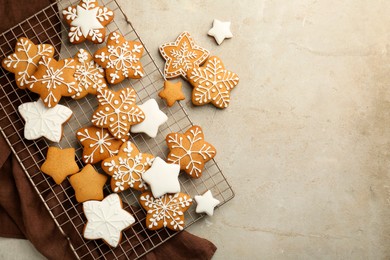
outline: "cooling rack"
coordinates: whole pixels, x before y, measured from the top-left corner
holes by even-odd
[[[138,203],[139,192],[127,190],[119,194],[125,203],[124,208],[134,215],[136,222],[122,234],[122,241],[117,248],[111,248],[100,240],[86,240],[81,236],[86,220],[82,210],[82,205],[75,200],[74,192],[67,179],[60,185],[56,185],[52,179],[40,172],[40,167],[44,161],[48,147],[55,145],[63,148],[72,147],[76,148],[76,159],[79,166],[83,168],[82,157],[82,149],[75,136],[75,132],[80,128],[91,125],[90,118],[97,105],[96,97],[90,95],[77,101],[67,98],[63,98],[60,103],[69,107],[73,112],[73,117],[64,126],[64,136],[59,144],[52,143],[43,138],[33,141],[26,140],[23,136],[24,122],[17,111],[18,106],[23,103],[37,100],[38,96],[28,91],[16,88],[14,75],[1,68],[0,81],[0,131],[4,136],[23,169],[60,230],[68,238],[69,244],[78,259],[135,259],[141,257],[166,241],[178,233],[165,229],[154,231],[147,230],[145,226],[145,212]],[[12,53],[17,39],[24,36],[30,39],[35,43],[48,43],[54,46],[60,59],[73,57],[79,49],[83,48],[93,53],[103,45],[95,45],[91,43],[84,43],[72,46],[67,39],[68,28],[58,10],[62,10],[68,6],[77,4],[78,0],[63,0],[52,4],[46,8],[0,35],[0,60]],[[159,104],[161,110],[168,115],[168,121],[160,127],[157,137],[152,139],[143,134],[132,134],[130,140],[135,143],[141,152],[147,152],[165,159],[168,152],[164,137],[170,132],[183,132],[192,125],[190,118],[180,103],[170,108],[156,96],[163,86],[164,78],[144,44],[146,50],[141,60],[145,71],[145,76],[138,80],[126,80],[120,84],[110,87],[115,90],[128,86],[133,87],[137,93],[137,103],[141,104],[151,98],[155,98]],[[215,197],[221,201],[220,207],[235,195],[216,162],[212,160],[206,164],[203,175],[200,179],[191,179],[185,174],[181,174],[179,179],[181,184],[182,191],[192,196],[203,193],[210,189]],[[142,41],[116,0],[100,0],[99,3],[113,10],[115,15],[114,21],[107,26],[107,36],[110,32],[118,30],[129,40]],[[194,204],[185,214],[186,228],[205,216],[196,213]],[[107,184],[104,189],[105,195],[111,192]],[[206,139],[212,142],[212,137],[206,134]],[[98,171],[102,172],[98,165],[94,165]]]

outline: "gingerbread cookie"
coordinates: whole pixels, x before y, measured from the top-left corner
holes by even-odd
[[[188,32],[184,32],[173,42],[164,44],[159,47],[160,53],[166,61],[164,68],[164,73],[166,78],[174,78],[180,76],[180,75],[187,79],[187,71],[190,69],[198,66],[205,62],[205,61],[209,55],[209,51],[195,44],[194,40]]]
[[[80,172],[71,176],[69,180],[75,192],[75,196],[77,201],[81,203],[90,200],[101,200],[104,198],[103,189],[107,179],[106,175],[98,173],[91,164],[87,164]]]
[[[120,243],[122,235],[122,231],[130,227],[135,221],[134,217],[130,213],[123,209],[122,201],[117,194],[111,194],[101,201],[87,201],[83,203],[83,210],[87,220],[87,222],[84,228],[83,233],[84,238],[92,240],[97,239],[101,239],[110,246],[115,247]]]
[[[164,86],[163,90],[159,92],[158,96],[166,101],[167,105],[170,107],[172,107],[176,101],[182,100],[186,99],[182,91],[182,85],[181,81],[174,82],[170,81],[164,81]]]
[[[75,67],[75,63],[73,59],[66,59],[57,61],[54,59],[43,56],[41,60],[35,73],[31,77],[28,82],[27,87],[33,92],[39,94],[43,101],[46,107],[53,107],[57,105],[60,100],[61,96],[70,96],[74,95],[81,90],[78,85],[74,77]]]
[[[172,230],[177,231],[184,229],[184,212],[188,210],[192,203],[192,200],[188,194],[182,193],[171,194],[167,194],[159,198],[154,198],[151,192],[146,192],[141,195],[139,200],[141,205],[147,212],[146,221],[146,225],[148,229],[153,230],[157,230],[166,227]]]
[[[94,54],[94,58],[97,63],[104,68],[106,73],[106,77],[109,83],[114,84],[122,82],[125,78],[129,78],[136,79],[143,77],[144,71],[140,60],[142,56],[144,49],[143,45],[139,42],[126,40],[119,32],[113,32],[109,34],[106,47],[100,49]]]
[[[82,159],[85,164],[91,163],[91,164],[99,162],[105,159],[116,155],[119,151],[119,147],[123,144],[123,140],[116,139],[111,135],[107,129],[92,126],[79,129],[76,133],[76,137],[80,142],[83,147],[83,152]]]
[[[204,140],[204,135],[202,130],[200,126],[191,126],[184,134],[176,133],[172,133],[168,134],[166,138],[166,142],[170,151],[167,157],[167,162],[170,163],[180,164],[180,169],[185,171],[190,177],[194,178],[198,178],[202,176],[202,171],[206,162],[207,162],[216,156],[216,149],[209,143]]]
[[[8,71],[14,73],[17,86],[22,89],[26,88],[26,84],[31,76],[36,70],[38,66],[38,63],[43,56],[48,57],[53,57],[54,53],[54,47],[48,44],[40,44],[36,45],[30,40],[21,36],[17,41],[14,53],[6,57],[2,62],[2,67]]]
[[[88,94],[96,95],[98,91],[100,91],[108,86],[106,82],[104,70],[99,65],[94,62],[91,54],[87,51],[81,48],[74,57],[75,63],[75,70],[74,77],[79,87],[75,95],[72,96],[73,99],[80,99],[84,97]]]
[[[120,192],[127,189],[131,188],[137,190],[143,191],[147,188],[145,183],[142,178],[143,173],[150,168],[154,159],[153,155],[145,153],[140,153],[136,146],[131,142],[127,140],[121,147],[117,156],[112,157],[104,160],[101,165],[102,169],[109,175],[112,176],[111,181],[111,189],[115,192]]]
[[[49,147],[47,152],[46,161],[42,164],[41,169],[42,172],[52,177],[56,183],[56,184],[60,184],[64,181],[67,176],[72,175],[78,172],[79,168],[75,160],[75,149],[71,148],[61,149],[57,147]]]
[[[214,198],[210,190],[209,190],[202,195],[196,195],[194,198],[197,204],[196,211],[196,213],[205,213],[209,216],[212,216],[214,212],[214,208],[221,203],[220,202],[220,201]]]
[[[114,15],[113,11],[106,7],[99,6],[97,0],[81,0],[78,5],[74,6],[69,6],[68,8],[64,9],[62,13],[66,22],[70,25],[70,30],[68,34],[69,39],[71,43],[76,44],[88,40],[94,43],[100,43],[104,42],[106,31],[105,26],[110,23],[114,19]]]
[[[194,88],[192,94],[192,101],[194,105],[200,106],[211,102],[211,103],[218,108],[227,108],[230,102],[230,91],[239,83],[239,77],[235,73],[225,69],[224,65],[218,57],[214,56],[209,58],[205,64],[201,67],[189,69],[187,73],[187,77],[190,83]]]
[[[223,22],[217,19],[214,19],[213,23],[213,27],[208,31],[208,35],[213,36],[215,39],[218,45],[222,44],[222,43],[224,40],[225,39],[234,37],[230,30],[231,23],[230,21],[226,22]]]
[[[129,131],[132,125],[140,123],[146,118],[143,112],[135,103],[136,94],[133,88],[127,87],[115,92],[105,88],[101,93],[97,95],[99,105],[92,117],[92,122],[95,126],[100,127],[107,128],[114,137],[118,139],[124,138]]]

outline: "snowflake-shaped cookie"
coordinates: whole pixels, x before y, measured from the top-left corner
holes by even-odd
[[[188,194],[182,193],[171,194],[167,194],[159,198],[154,198],[150,192],[146,192],[141,195],[139,200],[141,205],[147,212],[146,221],[146,225],[148,229],[153,230],[157,230],[163,227],[166,227],[174,231],[183,230],[184,226],[184,212],[188,210],[192,203],[192,200]]]
[[[105,78],[104,70],[99,65],[94,62],[91,54],[87,51],[81,48],[74,57],[75,63],[75,70],[74,77],[78,84],[81,90],[71,97],[74,99],[80,99],[84,97],[89,93],[94,95],[98,94],[96,93],[107,87],[107,84]]]
[[[219,108],[227,108],[230,102],[230,91],[239,83],[239,77],[235,73],[225,69],[224,65],[218,57],[214,56],[208,59],[207,61],[202,67],[194,68],[188,71],[187,77],[190,83],[194,88],[192,94],[192,101],[194,105],[203,105],[211,102],[215,106]]]
[[[26,84],[31,76],[36,70],[39,62],[42,56],[51,57],[54,55],[54,49],[52,45],[46,44],[40,44],[36,45],[30,40],[26,38],[22,37],[17,41],[14,53],[8,56],[2,61],[2,65],[4,69],[15,74],[16,83],[18,87],[22,89],[26,88]]]
[[[178,36],[175,42],[167,43],[160,46],[159,49],[161,54],[166,61],[164,68],[164,73],[167,78],[174,78],[180,76],[180,75],[187,79],[187,71],[192,68],[200,65],[205,62],[205,61],[209,55],[209,51],[195,44],[194,40],[188,32],[184,32]]]
[[[111,181],[111,189],[115,192],[120,192],[127,189],[132,188],[136,190],[144,191],[147,187],[145,183],[142,178],[142,174],[151,167],[152,163],[154,159],[153,155],[144,153],[140,153],[136,146],[131,142],[127,140],[121,147],[117,156],[112,157],[107,159],[102,162],[102,168],[108,175],[112,176]]]
[[[114,84],[120,83],[122,81],[126,78],[130,78],[137,79],[143,77],[144,71],[140,60],[142,56],[144,49],[143,45],[139,42],[126,40],[119,32],[111,32],[108,37],[107,46],[98,50],[94,55],[95,61],[105,69],[106,73],[106,77],[109,83]]]
[[[62,13],[66,22],[70,25],[70,30],[68,34],[70,42],[74,44],[80,43],[86,40],[88,40],[94,43],[102,43],[105,38],[106,30],[104,27],[112,21],[114,17],[114,12],[106,7],[99,6],[97,0],[81,0],[78,5],[74,6],[69,6],[68,8],[64,9]]]
[[[42,99],[45,106],[49,107],[53,107],[57,105],[60,100],[61,96],[71,96],[76,94],[80,89],[78,85],[73,76],[75,68],[75,63],[73,59],[67,59],[56,61],[55,59],[43,57],[39,63],[38,68],[28,81],[27,87],[33,92],[39,94]]]
[[[210,144],[204,140],[204,135],[202,130],[200,126],[192,126],[183,134],[176,133],[172,133],[168,134],[166,138],[166,142],[170,151],[167,157],[167,162],[178,164],[180,165],[181,170],[184,170],[190,177],[197,178],[201,177],[203,168],[205,163],[215,157],[216,153],[216,149]]]
[[[83,154],[82,159],[85,164],[92,163],[90,164],[96,163],[105,159],[113,156],[117,154],[119,150],[119,147],[123,144],[122,140],[115,139],[109,132],[106,128],[100,128],[93,126],[89,127],[81,128],[76,133],[77,138],[80,142],[83,147]]]
[[[146,118],[143,112],[135,103],[136,94],[133,88],[127,87],[115,92],[109,89],[105,89],[97,95],[99,106],[92,116],[92,122],[95,126],[100,127],[107,128],[114,137],[118,139],[124,138],[129,131],[132,125],[142,122]]]

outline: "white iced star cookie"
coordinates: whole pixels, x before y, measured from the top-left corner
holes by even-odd
[[[213,36],[218,44],[219,45],[227,38],[231,38],[234,36],[233,35],[230,30],[231,21],[225,22],[223,22],[217,19],[214,19],[213,23],[213,27],[209,30],[208,35]]]
[[[18,107],[18,111],[26,122],[24,130],[24,137],[28,140],[34,140],[39,138],[44,137],[53,142],[60,142],[62,135],[62,125],[69,120],[73,113],[70,109],[62,105],[58,105],[52,108],[47,108],[44,104],[40,98],[37,102],[29,102],[22,104]]]
[[[159,157],[156,157],[153,162],[152,167],[142,174],[142,178],[150,187],[154,198],[158,198],[162,196],[167,193],[176,193],[180,192],[180,184],[178,178],[180,171],[180,166],[176,164],[169,164],[167,163]]]
[[[122,231],[126,229],[136,221],[130,213],[123,209],[122,203],[120,198],[116,193],[108,195],[103,201],[87,201],[83,203],[83,208],[87,221],[83,232],[84,238],[92,240],[95,239],[103,239],[109,246],[115,247],[119,245],[122,235]]]
[[[152,138],[154,138],[157,136],[158,128],[168,120],[168,118],[165,113],[162,112],[159,108],[157,101],[154,99],[150,99],[144,103],[143,104],[138,106],[144,113],[145,115],[145,120],[142,122],[136,125],[132,126],[131,130],[131,133],[145,133]]]
[[[81,0],[78,5],[74,6],[69,6],[68,8],[64,9],[62,13],[66,21],[70,26],[70,30],[68,34],[70,42],[74,44],[80,43],[86,40],[88,40],[94,43],[102,43],[105,38],[106,30],[104,27],[112,21],[114,17],[114,12],[106,7],[99,6],[97,0]]]
[[[202,195],[196,195],[194,198],[197,203],[196,212],[197,213],[205,213],[209,216],[212,216],[214,211],[214,209],[220,202],[220,201],[214,198],[210,190],[207,191],[207,192]]]

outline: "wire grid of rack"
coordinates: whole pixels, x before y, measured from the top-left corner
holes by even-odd
[[[122,240],[118,247],[112,249],[100,240],[86,240],[81,236],[86,220],[82,210],[82,205],[75,200],[74,192],[67,179],[60,185],[56,185],[52,179],[40,172],[40,167],[44,161],[48,146],[56,145],[62,148],[71,147],[76,148],[76,159],[79,166],[84,166],[81,160],[82,148],[75,137],[75,133],[79,128],[91,125],[90,118],[97,105],[97,98],[90,95],[80,100],[76,101],[69,98],[63,98],[60,103],[72,109],[73,117],[64,126],[64,136],[59,144],[52,143],[43,138],[33,141],[26,140],[23,136],[24,122],[17,111],[18,106],[23,103],[37,100],[38,96],[28,91],[16,88],[14,75],[1,68],[2,72],[0,76],[0,130],[4,136],[55,222],[61,231],[68,239],[69,243],[77,258],[92,259],[108,259],[137,258],[141,257],[166,241],[177,233],[166,229],[151,231],[145,228],[145,213],[138,203],[139,192],[130,190],[119,193],[124,202],[124,208],[135,216],[136,222],[127,230],[123,232]],[[27,37],[35,43],[49,43],[54,46],[61,59],[73,57],[79,49],[83,48],[92,53],[105,44],[99,45],[85,43],[74,45],[70,44],[67,39],[68,27],[64,22],[59,11],[70,5],[78,4],[78,0],[64,0],[52,4],[43,10],[0,35],[0,55],[1,59],[13,52],[16,41],[19,37]],[[142,103],[151,98],[155,98],[158,102],[161,110],[168,115],[168,121],[160,127],[157,137],[153,139],[149,138],[143,134],[131,134],[130,139],[141,151],[165,158],[168,152],[165,142],[165,136],[172,132],[183,132],[193,124],[181,104],[169,108],[157,96],[165,80],[146,47],[145,52],[141,60],[145,71],[145,76],[139,80],[127,80],[117,85],[110,87],[116,90],[130,85],[136,90],[138,103]],[[192,196],[203,193],[210,189],[215,197],[221,201],[220,207],[235,195],[214,159],[206,164],[203,175],[200,179],[191,179],[185,174],[181,174],[179,178],[181,185],[182,191]],[[115,16],[114,21],[107,26],[107,36],[110,32],[118,30],[129,40],[142,41],[115,0],[104,0],[99,2],[114,11]],[[185,214],[186,228],[204,216],[195,212],[193,205]],[[104,191],[106,195],[111,192],[109,185],[105,185]],[[96,170],[102,171],[97,163]],[[56,37],[61,40],[55,41]]]

